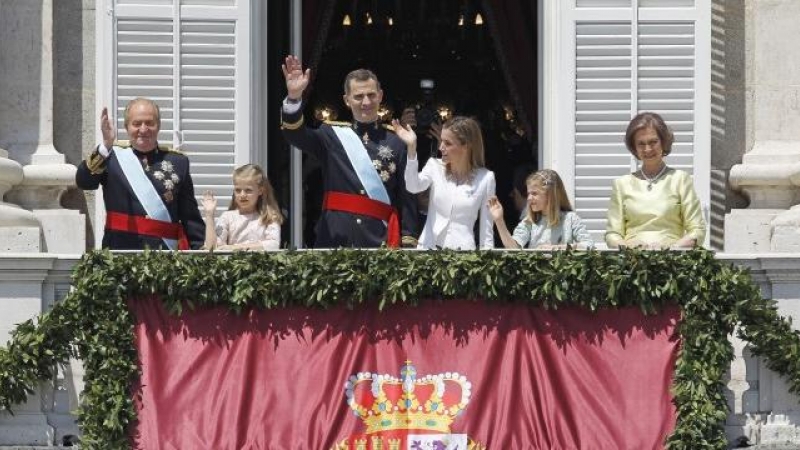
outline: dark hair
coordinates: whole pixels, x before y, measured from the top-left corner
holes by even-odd
[[[344,81],[344,91],[345,95],[349,95],[350,91],[350,82],[353,80],[362,82],[370,80],[375,80],[378,90],[380,90],[381,86],[379,81],[375,73],[370,70],[361,68],[354,70],[347,74]]]
[[[637,115],[630,121],[626,131],[625,140],[626,147],[632,155],[638,159],[636,151],[636,145],[634,141],[636,133],[644,129],[651,128],[655,130],[661,142],[661,147],[663,151],[663,156],[667,156],[671,153],[672,145],[674,141],[674,135],[663,119],[659,114],[652,112],[642,112]]]
[[[159,130],[161,130],[161,121],[160,108],[154,101],[147,98],[138,97],[128,102],[126,106],[124,113],[124,125],[126,129],[129,123],[129,119],[130,111],[133,106],[140,104],[145,104],[151,106],[155,112],[157,125]]]

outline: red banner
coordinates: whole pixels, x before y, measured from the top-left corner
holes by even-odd
[[[674,335],[679,313],[675,307],[655,316],[644,316],[637,309],[609,310],[594,314],[578,308],[547,311],[518,304],[459,301],[427,302],[418,307],[392,307],[381,312],[372,307],[325,310],[295,308],[255,311],[238,316],[222,308],[197,310],[178,317],[167,315],[156,298],[129,302],[137,317],[136,338],[142,369],[134,442],[139,449],[263,449],[442,450],[474,448],[563,450],[660,449],[676,421],[669,391],[679,342]]]

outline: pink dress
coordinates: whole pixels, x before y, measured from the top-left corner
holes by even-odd
[[[264,250],[278,250],[280,247],[280,225],[272,222],[268,226],[264,226],[258,213],[241,214],[238,210],[230,210],[225,212],[216,220],[215,229],[217,237],[216,246],[226,245],[256,243],[260,243]]]

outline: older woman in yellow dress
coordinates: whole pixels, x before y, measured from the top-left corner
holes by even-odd
[[[635,116],[629,124],[625,138],[626,147],[641,163],[638,171],[614,180],[607,218],[606,243],[611,249],[622,246],[633,247],[658,248],[670,247],[687,248],[702,244],[706,231],[700,203],[694,189],[691,177],[688,173],[669,167],[663,158],[670,154],[675,137],[660,115],[648,111]]]

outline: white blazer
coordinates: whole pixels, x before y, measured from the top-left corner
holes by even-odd
[[[493,225],[491,215],[488,208],[488,199],[495,195],[496,183],[494,173],[485,168],[479,168],[474,171],[474,176],[468,183],[458,184],[446,178],[445,165],[440,159],[430,158],[422,170],[418,170],[418,159],[408,159],[405,172],[406,189],[412,193],[418,193],[430,188],[430,196],[427,219],[419,239],[418,248],[428,249],[443,248],[470,250],[476,249],[475,235],[473,231],[475,222],[479,219],[478,244],[482,250],[494,248]]]

